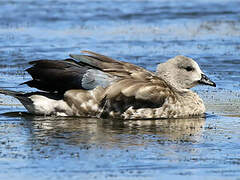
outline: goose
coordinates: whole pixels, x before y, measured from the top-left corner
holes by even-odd
[[[72,116],[107,118],[134,119],[171,118],[180,118],[198,116],[203,116],[205,113],[205,107],[203,101],[191,88],[197,85],[207,85],[216,87],[216,84],[207,77],[202,71],[197,63],[191,58],[180,55],[170,59],[165,62],[158,65],[155,73],[130,63],[116,60],[106,56],[90,51],[82,51],[82,54],[78,55],[70,54],[70,58],[63,60],[38,60],[30,62],[31,67],[25,70],[31,75],[32,79],[22,83],[28,85],[29,87],[36,88],[41,91],[28,93],[20,92],[4,89],[0,89],[0,93],[17,98],[30,113],[35,115]]]

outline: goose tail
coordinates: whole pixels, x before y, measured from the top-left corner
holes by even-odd
[[[9,90],[0,88],[0,94],[5,94],[3,95],[11,96],[17,99],[23,104],[30,104],[34,103],[32,101],[25,93],[18,91]]]

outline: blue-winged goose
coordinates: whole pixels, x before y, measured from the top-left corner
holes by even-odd
[[[32,80],[22,83],[35,88],[42,90],[42,92],[26,93],[12,91],[1,89],[0,93],[12,96],[18,99],[30,113],[38,115],[75,116],[98,117],[105,118],[109,117],[114,118],[132,119],[151,118],[175,118],[204,115],[205,107],[201,98],[194,92],[189,89],[199,84],[203,84],[212,86],[216,86],[201,70],[198,65],[193,59],[182,56],[177,56],[164,63],[158,65],[156,73],[151,72],[130,63],[119,61],[113,59],[90,51],[83,51],[86,55],[70,55],[71,58],[64,60],[40,60],[29,62],[33,66],[26,70],[32,77]]]

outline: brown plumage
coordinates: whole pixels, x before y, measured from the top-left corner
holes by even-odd
[[[158,66],[156,74],[145,69],[129,63],[115,60],[111,58],[89,51],[83,51],[86,55],[70,55],[71,59],[67,59],[63,61],[55,60],[40,60],[31,62],[32,66],[26,71],[31,75],[33,79],[24,83],[32,87],[64,97],[62,99],[50,98],[41,94],[34,93],[34,95],[22,94],[20,99],[19,94],[9,93],[5,90],[0,90],[0,93],[11,95],[19,99],[26,108],[33,114],[46,115],[75,116],[88,116],[120,118],[128,119],[141,118],[164,118],[196,116],[204,114],[205,110],[204,104],[198,95],[188,89],[198,84],[205,84],[215,86],[215,84],[206,77],[202,72],[196,62],[189,58],[182,56],[178,56]],[[29,101],[22,101],[23,97],[31,100],[29,105]]]

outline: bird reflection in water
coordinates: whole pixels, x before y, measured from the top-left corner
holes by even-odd
[[[146,145],[146,143],[157,142],[161,144],[174,141],[177,142],[190,142],[194,143],[200,141],[205,121],[205,117],[200,117],[184,119],[168,119],[146,120],[131,120],[105,119],[70,117],[66,118],[60,117],[43,117],[33,116],[24,113],[21,117],[25,126],[30,129],[31,135],[33,140],[47,141],[47,144],[51,143],[55,143],[62,139],[62,143],[74,145],[84,144],[93,145],[98,145],[110,148],[116,145],[119,146],[135,146]],[[8,113],[9,117],[14,115],[10,113]]]

